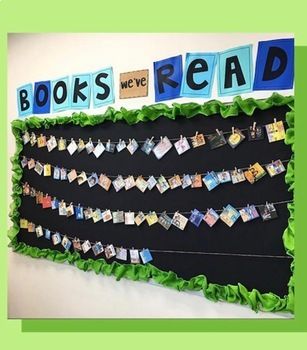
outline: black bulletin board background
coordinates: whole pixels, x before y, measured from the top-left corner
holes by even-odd
[[[230,229],[221,220],[211,229],[204,223],[198,228],[189,223],[183,232],[173,226],[167,231],[157,223],[149,228],[146,222],[139,227],[99,222],[95,224],[90,220],[77,221],[73,218],[60,217],[57,210],[43,209],[31,197],[23,197],[19,215],[52,230],[92,241],[100,241],[104,244],[112,243],[117,246],[166,250],[179,250],[272,255],[285,255],[282,239],[283,230],[287,227],[288,214],[287,205],[276,206],[280,218],[264,223],[260,218],[249,223],[243,223],[241,219]],[[128,191],[122,190],[117,194],[113,188],[107,193],[98,185],[90,189],[86,183],[80,186],[75,182],[57,181],[52,178],[40,176],[33,171],[25,168],[22,181],[26,181],[35,188],[65,201],[86,206],[129,211],[188,211],[194,209],[205,210],[211,207],[219,209],[229,203],[238,207],[248,204],[256,204],[292,199],[284,180],[284,174],[271,178],[267,175],[253,186],[247,182],[236,185],[224,184],[210,192],[204,187],[200,189],[181,189],[169,190],[162,195],[155,189],[142,193],[136,188]],[[60,152],[56,150],[49,153],[46,148],[40,149],[25,144],[22,154],[43,162],[89,172],[129,175],[166,175],[190,173],[245,167],[255,162],[266,163],[278,159],[290,159],[291,149],[282,141],[269,144],[266,137],[265,140],[252,142],[245,141],[234,150],[228,145],[212,151],[208,145],[187,152],[179,157],[174,147],[162,160],[157,160],[153,154],[148,156],[139,150],[132,157],[127,150],[113,154],[105,153],[98,159],[83,152],[72,156],[66,151]],[[180,254],[152,253],[154,259],[152,264],[163,270],[176,272],[180,277],[187,279],[200,274],[207,276],[209,282],[225,285],[241,283],[250,290],[256,287],[261,293],[272,292],[280,296],[287,295],[287,286],[290,276],[290,259],[280,259]],[[251,118],[243,114],[225,119],[218,115],[207,117],[199,115],[190,119],[183,117],[172,120],[162,117],[153,122],[140,123],[130,126],[124,122],[106,122],[94,127],[64,126],[56,126],[46,130],[34,129],[35,133],[73,138],[112,140],[135,138],[140,141],[152,136],[158,137],[165,134],[170,138],[186,135],[193,135],[197,131],[211,134],[217,128],[227,131],[233,126],[246,129],[254,121],[263,125],[276,120],[284,120],[288,107],[284,106],[262,111],[256,110]],[[37,239],[35,235],[22,230],[18,233],[18,240],[37,247],[64,250],[62,246],[53,246],[51,242],[43,238]],[[96,259],[91,251],[82,257]]]

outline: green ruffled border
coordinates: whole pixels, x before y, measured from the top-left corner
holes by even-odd
[[[82,259],[78,252],[67,252],[63,253],[55,250],[33,247],[17,241],[17,235],[19,231],[19,208],[21,204],[22,187],[20,181],[22,177],[22,171],[19,156],[23,148],[22,134],[25,130],[43,127],[47,129],[55,125],[72,124],[82,126],[93,126],[108,121],[125,121],[130,125],[140,122],[153,121],[162,116],[171,119],[181,116],[191,118],[199,114],[206,116],[211,116],[215,114],[219,114],[226,118],[243,113],[251,117],[256,109],[266,110],[274,106],[288,105],[292,110],[285,115],[288,126],[285,143],[290,146],[294,153],[294,96],[285,97],[274,92],[271,97],[262,100],[257,100],[250,98],[244,100],[239,96],[235,97],[232,103],[228,104],[213,100],[201,105],[196,103],[174,104],[170,107],[164,104],[157,104],[143,107],[137,110],[127,110],[123,107],[118,111],[110,106],[104,114],[90,116],[83,113],[73,113],[72,116],[45,118],[31,117],[24,120],[13,120],[12,125],[12,131],[16,140],[16,151],[11,160],[13,173],[12,178],[13,187],[12,196],[12,201],[9,214],[13,224],[8,231],[8,236],[11,241],[9,245],[16,252],[36,258],[43,258],[62,263],[67,262],[84,271],[94,270],[96,274],[114,275],[118,281],[123,277],[133,280],[146,281],[152,279],[159,284],[180,290],[202,291],[205,297],[213,301],[221,300],[233,303],[239,303],[243,305],[248,305],[255,311],[281,312],[281,311],[294,313],[294,259],[291,265],[292,275],[288,284],[288,295],[282,298],[272,293],[262,294],[255,289],[248,291],[242,284],[225,286],[209,283],[204,275],[195,276],[189,280],[180,279],[174,272],[163,271],[150,264],[143,265],[139,264],[120,264],[116,262],[109,264],[103,259]],[[288,225],[283,234],[283,241],[287,254],[294,257],[294,204],[290,203],[288,207],[289,213]],[[288,164],[285,180],[289,187],[289,192],[294,190],[294,154]]]

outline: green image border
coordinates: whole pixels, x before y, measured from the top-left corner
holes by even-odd
[[[281,350],[295,347],[299,349],[303,348],[307,338],[307,277],[306,268],[307,264],[306,205],[306,154],[307,106],[306,101],[307,79],[307,32],[305,28],[306,6],[305,2],[295,0],[286,6],[273,2],[259,2],[248,9],[246,1],[205,3],[200,1],[184,4],[156,0],[150,7],[144,6],[144,2],[134,0],[122,3],[91,0],[83,4],[68,0],[64,2],[55,0],[38,4],[37,0],[18,1],[14,0],[1,0],[0,5],[0,89],[1,97],[0,110],[3,117],[1,123],[0,151],[2,168],[0,175],[2,204],[0,213],[1,223],[4,232],[1,236],[1,285],[0,292],[2,344],[12,349],[38,349],[43,345],[48,350],[56,347],[72,347],[80,349],[91,344],[111,344],[116,348],[124,346],[129,349],[141,344],[150,349],[160,346],[167,348],[185,349],[192,346],[204,346],[217,348],[242,349],[277,348]],[[295,220],[295,319],[225,319],[219,314],[219,319],[107,319],[88,320],[84,319],[49,320],[43,319],[8,319],[9,300],[14,290],[6,291],[9,285],[14,288],[7,278],[17,271],[10,270],[12,255],[8,255],[7,242],[9,180],[8,143],[11,139],[7,116],[8,95],[7,76],[7,33],[55,33],[157,33],[215,33],[228,34],[279,33],[292,32],[295,38]],[[138,308],[135,304],[128,308]],[[33,286],[39,292],[39,286]]]
[[[118,122],[123,121],[131,125],[141,122],[153,121],[160,117],[175,119],[179,117],[192,118],[197,115],[209,116],[220,115],[224,118],[241,115],[252,117],[255,110],[266,110],[275,106],[282,106],[286,105],[291,109],[286,114],[287,129],[285,143],[291,147],[293,152],[286,171],[285,182],[289,187],[289,191],[293,191],[294,187],[294,96],[285,97],[274,92],[271,97],[261,100],[251,98],[243,99],[239,96],[235,97],[232,103],[224,103],[214,100],[202,104],[192,103],[179,104],[175,103],[170,107],[162,103],[143,107],[137,110],[128,110],[122,107],[119,111],[109,107],[103,115],[88,115],[84,113],[75,113],[71,116],[66,116],[47,118],[30,117],[23,120],[19,119],[12,121],[12,129],[16,142],[16,150],[14,155],[11,159],[13,173],[12,178],[13,187],[12,196],[13,200],[10,207],[10,216],[13,223],[7,234],[11,241],[10,246],[14,251],[35,258],[44,258],[61,263],[67,262],[84,271],[93,271],[97,274],[114,275],[118,281],[123,277],[136,281],[147,281],[151,279],[159,284],[182,291],[186,290],[193,291],[202,291],[205,297],[212,301],[224,301],[250,306],[254,311],[285,312],[294,313],[294,203],[288,204],[289,217],[287,226],[282,237],[286,253],[292,257],[291,270],[292,274],[288,284],[288,294],[282,298],[273,293],[261,293],[255,289],[250,291],[242,284],[224,286],[208,282],[204,275],[195,276],[189,280],[184,280],[171,271],[163,271],[150,264],[120,264],[116,262],[109,264],[103,259],[82,259],[78,252],[61,252],[56,250],[33,247],[17,241],[17,235],[19,231],[19,209],[22,198],[22,189],[21,180],[23,171],[20,162],[20,154],[23,148],[22,136],[23,132],[32,130],[36,128],[49,128],[56,125],[74,124],[82,127],[98,125],[106,121]]]

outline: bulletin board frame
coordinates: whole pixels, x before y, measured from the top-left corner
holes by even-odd
[[[147,281],[151,279],[160,284],[180,290],[202,291],[205,297],[214,301],[223,300],[229,302],[249,305],[254,311],[294,312],[294,259],[291,265],[292,275],[288,284],[288,294],[283,298],[272,293],[262,294],[255,289],[250,291],[241,284],[223,286],[208,282],[205,276],[197,276],[187,280],[178,277],[175,273],[160,270],[151,264],[142,265],[127,264],[123,265],[116,262],[109,264],[103,259],[94,260],[90,259],[84,259],[76,252],[61,252],[49,249],[41,249],[27,245],[17,240],[17,235],[19,231],[19,213],[18,209],[21,205],[22,187],[20,182],[23,170],[20,164],[20,154],[23,148],[22,135],[24,130],[44,127],[48,128],[56,125],[71,124],[83,127],[97,125],[107,121],[124,121],[131,125],[140,122],[153,121],[161,116],[174,120],[178,115],[190,118],[200,114],[204,116],[219,114],[224,118],[241,114],[252,116],[256,109],[266,110],[274,106],[289,106],[291,111],[286,114],[286,119],[288,126],[285,143],[290,146],[294,152],[294,100],[293,96],[285,97],[275,93],[270,97],[263,100],[256,100],[252,98],[242,99],[239,95],[229,104],[214,100],[201,105],[196,103],[174,104],[170,107],[164,104],[157,104],[149,106],[145,106],[138,110],[127,110],[122,108],[118,111],[110,107],[104,114],[91,116],[81,113],[75,113],[70,117],[41,118],[31,117],[24,120],[13,120],[12,125],[12,131],[16,140],[16,152],[11,159],[13,173],[12,177],[13,189],[10,216],[13,224],[8,232],[8,236],[11,241],[10,245],[14,251],[35,258],[43,258],[62,263],[66,262],[75,266],[84,271],[90,270],[107,275],[113,274],[118,279],[123,277],[134,280]],[[288,206],[289,214],[288,225],[283,234],[283,243],[287,254],[294,258],[294,206],[291,202]],[[291,192],[294,187],[294,153],[288,163],[285,180]]]

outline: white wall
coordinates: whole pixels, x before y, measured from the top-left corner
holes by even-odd
[[[246,44],[254,44],[253,54],[255,63],[258,41],[294,36],[291,34],[110,34],[13,34],[8,37],[8,118],[9,122],[17,117],[16,88],[26,83],[57,78],[78,73],[93,72],[112,65],[114,72],[115,91],[116,95],[113,107],[140,108],[143,104],[154,104],[154,88],[152,70],[154,61],[180,54],[184,57],[186,52],[214,52]],[[9,252],[8,257],[9,274],[8,287],[8,310],[10,318],[61,317],[217,317],[289,317],[289,315],[280,315],[264,313],[256,314],[245,307],[223,303],[213,303],[205,299],[198,293],[180,293],[176,291],[143,283],[124,280],[118,282],[112,277],[97,276],[93,273],[84,273],[71,266],[56,264],[48,261],[36,260]],[[120,72],[149,69],[149,97],[122,100],[118,98]],[[245,94],[241,97],[263,98],[272,95],[270,91]],[[14,152],[14,140],[8,127],[8,159]],[[102,113],[107,107],[88,110],[86,112],[95,114]],[[165,103],[177,102],[182,103],[191,101],[185,97]],[[217,98],[216,79],[215,79],[212,98]],[[293,94],[293,90],[278,92],[285,95]],[[193,99],[194,102],[204,103],[205,99]],[[70,115],[72,111],[66,111],[58,114]],[[231,97],[218,99],[224,101],[231,101]],[[8,188],[11,189],[10,176]],[[8,160],[8,168],[11,168]]]

